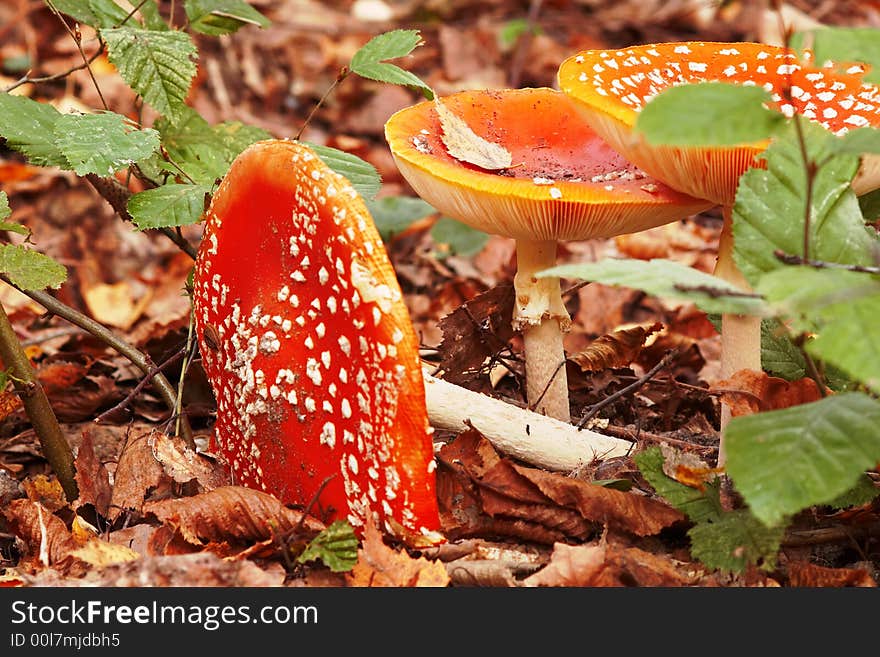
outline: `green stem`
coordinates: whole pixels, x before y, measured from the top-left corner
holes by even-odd
[[[43,453],[59,481],[69,502],[76,500],[78,496],[78,487],[75,479],[74,460],[71,448],[63,434],[43,388],[20,343],[5,311],[0,304],[0,355],[5,365],[10,371],[16,393],[21,398],[27,415],[39,440]]]
[[[98,322],[62,303],[46,292],[21,289],[4,276],[0,278],[56,315],[79,327],[126,357],[146,376],[153,374],[152,384],[173,415],[177,408],[177,391],[162,373],[157,373],[155,364],[150,357],[141,352]],[[195,445],[190,424],[182,413],[180,432],[188,447],[195,449]]]

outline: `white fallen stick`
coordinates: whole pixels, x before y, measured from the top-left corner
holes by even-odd
[[[533,465],[555,471],[571,472],[595,460],[627,455],[633,448],[634,443],[584,429],[579,431],[576,426],[526,410],[486,395],[469,390],[434,377],[424,372],[428,416],[431,425],[436,428],[459,432],[468,428],[468,423],[486,437],[499,451]]]

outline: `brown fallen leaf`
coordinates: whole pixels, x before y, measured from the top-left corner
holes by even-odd
[[[114,481],[108,518],[113,522],[123,513],[139,514],[145,501],[151,493],[170,491],[171,479],[165,473],[161,465],[154,456],[148,441],[151,432],[148,432],[129,437],[120,455],[114,477]]]
[[[72,551],[72,555],[94,567],[102,568],[109,565],[131,561],[140,558],[140,554],[134,550],[123,545],[111,543],[97,538],[93,538],[84,545]]]
[[[244,544],[270,539],[298,528],[306,538],[311,538],[324,529],[323,523],[298,511],[287,508],[274,497],[265,493],[238,486],[225,486],[191,497],[150,502],[144,504],[144,512],[153,514],[162,522],[177,530],[187,542],[193,545],[204,545],[211,541]]]
[[[443,334],[443,339],[438,348],[441,360],[440,367],[445,373],[445,379],[458,385],[466,385],[475,379],[484,370],[486,361],[507,347],[508,341],[513,337],[512,316],[515,295],[512,284],[502,284],[492,288],[468,301],[441,319],[438,324]]]
[[[55,478],[50,478],[45,475],[40,474],[26,479],[21,482],[23,488],[29,500],[39,503],[51,513],[53,513],[68,506],[67,499],[59,481]]]
[[[765,411],[782,409],[819,400],[821,396],[816,384],[812,379],[806,378],[790,381],[753,370],[739,370],[728,379],[717,381],[709,390],[717,392],[724,403],[728,404],[734,417]]]
[[[108,472],[104,464],[96,457],[91,432],[85,429],[75,462],[75,476],[79,490],[78,505],[92,504],[99,515],[106,517],[109,509],[112,493]]]
[[[438,561],[431,561],[423,557],[413,558],[404,550],[396,551],[384,543],[382,535],[369,519],[365,526],[362,547],[358,549],[358,560],[351,572],[346,577],[348,584],[354,587],[447,587],[450,580],[444,565]]]
[[[28,548],[31,566],[34,570],[50,567],[68,574],[83,574],[86,565],[72,553],[81,546],[72,535],[63,521],[38,502],[24,499],[18,499],[11,502],[6,508],[4,513],[11,531],[26,543]]]
[[[803,561],[795,561],[788,564],[789,585],[793,587],[877,587],[877,583],[867,570],[862,569],[844,568],[829,568]]]
[[[225,469],[221,463],[203,454],[198,453],[187,447],[182,438],[176,436],[172,437],[162,433],[155,433],[149,437],[148,442],[157,461],[161,463],[166,474],[176,482],[181,484],[196,480],[203,493],[222,486],[227,486],[231,484],[231,479],[229,471]]]
[[[438,454],[438,496],[445,533],[452,538],[476,535],[475,529],[502,531],[528,531],[528,535],[512,534],[521,538],[546,543],[565,539],[582,541],[602,525],[639,536],[652,535],[685,518],[680,512],[662,502],[633,493],[615,490],[558,474],[519,465],[508,459],[500,457],[490,443],[475,430],[460,433],[455,440],[441,448]]]
[[[626,367],[636,360],[648,337],[662,329],[663,325],[659,321],[651,324],[622,329],[600,336],[595,340],[584,350],[568,358],[579,365],[582,371],[598,371]]]
[[[675,587],[687,585],[689,581],[677,571],[670,560],[633,547],[621,547],[600,542],[592,544],[573,546],[560,543],[556,544],[549,563],[543,569],[524,580],[524,586],[603,587],[641,586],[646,587]]]

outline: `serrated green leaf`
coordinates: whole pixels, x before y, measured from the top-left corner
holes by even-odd
[[[655,259],[647,261],[634,259],[608,259],[599,262],[562,265],[537,273],[538,277],[556,276],[562,278],[573,278],[599,282],[605,284],[639,289],[656,296],[665,297],[693,302],[703,311],[713,313],[731,313],[753,315],[763,315],[768,311],[762,299],[750,296],[741,296],[742,290],[717,277],[669,260]]]
[[[763,104],[770,102],[770,94],[761,87],[715,82],[703,82],[672,87],[655,96],[639,114],[635,127],[649,143],[688,146],[730,146],[763,141],[776,133],[785,122],[785,117],[781,113],[767,109]]]
[[[181,116],[185,110],[185,100],[196,71],[195,58],[197,54],[196,47],[190,35],[179,31],[166,31],[148,30],[130,27],[101,30],[101,34],[108,46],[108,57],[128,85],[161,114],[173,120]]]
[[[799,49],[809,47],[813,50],[815,62],[821,65],[828,61],[846,65],[853,62],[861,62],[869,64],[872,70],[864,76],[865,81],[876,83],[880,81],[880,31],[869,28],[823,27],[823,28],[795,34],[792,40],[793,47]]]
[[[394,30],[374,37],[354,54],[349,67],[351,71],[363,77],[383,82],[411,87],[420,90],[427,99],[433,99],[434,95],[432,89],[417,76],[385,61],[406,56],[422,42],[419,32],[415,30]]]
[[[710,568],[739,573],[744,571],[748,564],[757,564],[766,570],[774,567],[785,529],[784,525],[768,528],[745,509],[725,513],[716,521],[696,525],[687,532],[691,542],[691,555]]]
[[[143,19],[143,25],[147,30],[166,31],[171,29],[162,16],[159,10],[157,0],[148,0],[140,5],[139,11]]]
[[[203,34],[217,36],[231,33],[248,24],[264,28],[270,25],[270,21],[262,14],[249,4],[241,0],[186,0],[184,6],[192,29]]]
[[[707,485],[704,491],[687,486],[667,476],[663,470],[664,457],[659,447],[652,447],[635,455],[634,460],[642,474],[660,496],[670,504],[687,515],[692,522],[701,523],[720,518],[722,511],[719,494],[718,485],[714,483]]]
[[[796,330],[816,334],[806,345],[807,352],[825,362],[830,363],[876,391],[880,391],[880,330],[876,329],[876,319],[880,314],[880,279],[862,273],[836,269],[821,269],[806,267],[787,267],[767,274],[760,281],[757,289],[785,315]]]
[[[165,119],[159,119],[155,124],[161,135],[163,145],[174,165],[165,164],[167,171],[175,175],[179,174],[178,167],[197,184],[212,185],[215,180],[222,178],[237,155],[254,142],[271,137],[270,133],[262,129],[237,122],[227,122],[212,126],[194,110],[188,107],[183,111],[178,120],[173,122]]]
[[[200,221],[204,213],[206,195],[210,194],[211,188],[205,185],[179,184],[168,184],[132,195],[126,206],[136,226],[141,230],[155,228],[189,225]]]
[[[96,22],[92,26],[103,28],[111,28],[119,26],[128,18],[129,12],[118,4],[112,0],[89,0],[89,8],[96,18]]]
[[[845,493],[831,501],[828,505],[835,509],[843,509],[854,507],[862,506],[869,503],[880,495],[880,488],[868,476],[863,474],[859,477],[855,486]]]
[[[860,393],[843,393],[814,402],[780,410],[733,418],[725,429],[726,469],[755,516],[768,526],[777,525],[786,517],[812,505],[828,503],[851,488],[860,474],[880,461],[880,402]]]
[[[435,244],[442,245],[442,249],[438,254],[439,256],[458,255],[465,257],[470,257],[480,252],[488,241],[489,235],[453,219],[446,217],[441,217],[434,225],[431,230],[431,236]]]
[[[764,273],[786,266],[773,254],[777,249],[787,254],[803,255],[804,211],[806,200],[806,175],[797,138],[792,129],[771,145],[762,156],[767,161],[767,169],[751,168],[741,176],[733,211],[734,259],[751,285],[755,286]],[[801,122],[811,160],[823,163],[814,176],[810,223],[810,258],[837,263],[871,265],[871,250],[877,240],[867,230],[850,183],[858,167],[859,157],[849,154],[830,155],[835,137],[816,124]]]
[[[298,563],[304,563],[314,560],[320,560],[333,572],[346,572],[352,569],[357,561],[357,555],[358,541],[350,524],[338,519],[326,528],[315,537],[297,559]]]
[[[761,358],[762,368],[772,375],[793,381],[803,378],[806,374],[806,363],[803,355],[790,339],[784,326],[775,318],[762,320],[761,329]]]
[[[58,11],[71,17],[80,23],[96,27],[99,26],[99,20],[91,8],[89,0],[51,0],[47,0],[47,4],[53,5]]]
[[[19,245],[5,244],[0,244],[0,271],[7,276],[17,286],[26,290],[41,290],[48,287],[55,288],[59,287],[67,278],[67,272],[64,266],[47,256]]]
[[[117,171],[151,155],[159,146],[159,133],[152,129],[135,129],[123,115],[109,113],[78,115],[70,114],[61,116],[55,124],[55,144],[67,159],[69,167],[79,175],[93,173],[103,176],[111,175]]]
[[[29,230],[25,227],[19,224],[5,221],[11,214],[11,210],[8,204],[8,198],[6,192],[0,190],[0,231],[8,231],[25,235],[29,234]]]
[[[352,154],[327,146],[303,142],[312,149],[328,167],[348,179],[354,189],[366,200],[373,199],[381,187],[381,178],[377,170],[371,164]]]
[[[61,114],[50,105],[19,96],[14,96],[7,93],[0,93],[0,137],[5,138],[9,147],[26,155],[30,163],[36,166],[58,166],[67,167],[67,161],[54,142],[54,126]]]
[[[11,210],[8,203],[8,197],[5,191],[0,191],[0,220],[4,220],[11,215]]]
[[[392,196],[387,196],[380,199],[367,200],[366,205],[384,242],[388,242],[397,234],[405,230],[413,223],[437,212],[432,206],[421,199],[416,197]]]

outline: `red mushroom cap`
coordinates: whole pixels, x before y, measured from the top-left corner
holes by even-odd
[[[739,176],[750,166],[761,164],[754,159],[769,144],[765,142],[728,147],[688,147],[651,145],[632,132],[638,113],[650,99],[671,86],[694,82],[715,81],[762,86],[770,93],[777,109],[788,116],[798,114],[818,122],[837,135],[858,127],[880,126],[880,88],[861,82],[864,66],[855,64],[843,73],[829,67],[819,68],[800,61],[791,50],[757,43],[682,42],[643,45],[619,50],[590,50],[579,53],[562,62],[558,75],[561,90],[578,101],[587,122],[618,151],[643,169],[681,191],[725,205],[732,205]],[[858,178],[857,191],[865,191],[880,184],[875,174]],[[786,98],[785,89],[790,89],[790,103]]]
[[[441,124],[433,102],[424,102],[397,112],[386,122],[385,135],[399,169],[416,192],[438,210],[487,232],[524,240],[578,240],[608,237],[645,230],[709,208],[712,203],[683,195],[644,174],[606,144],[582,118],[575,103],[565,95],[548,88],[459,92],[443,98],[443,103],[466,122],[477,135],[506,149],[513,155],[511,168],[490,172],[452,157],[443,142]]]
[[[417,341],[392,267],[364,202],[346,179],[329,169],[308,147],[292,141],[268,140],[252,145],[237,157],[213,198],[194,276],[195,324],[205,370],[217,399],[216,439],[240,484],[270,492],[286,503],[307,504],[320,491],[317,506],[332,518],[345,517],[356,527],[363,525],[369,514],[390,532],[437,541],[438,518],[431,433],[427,417]]]

